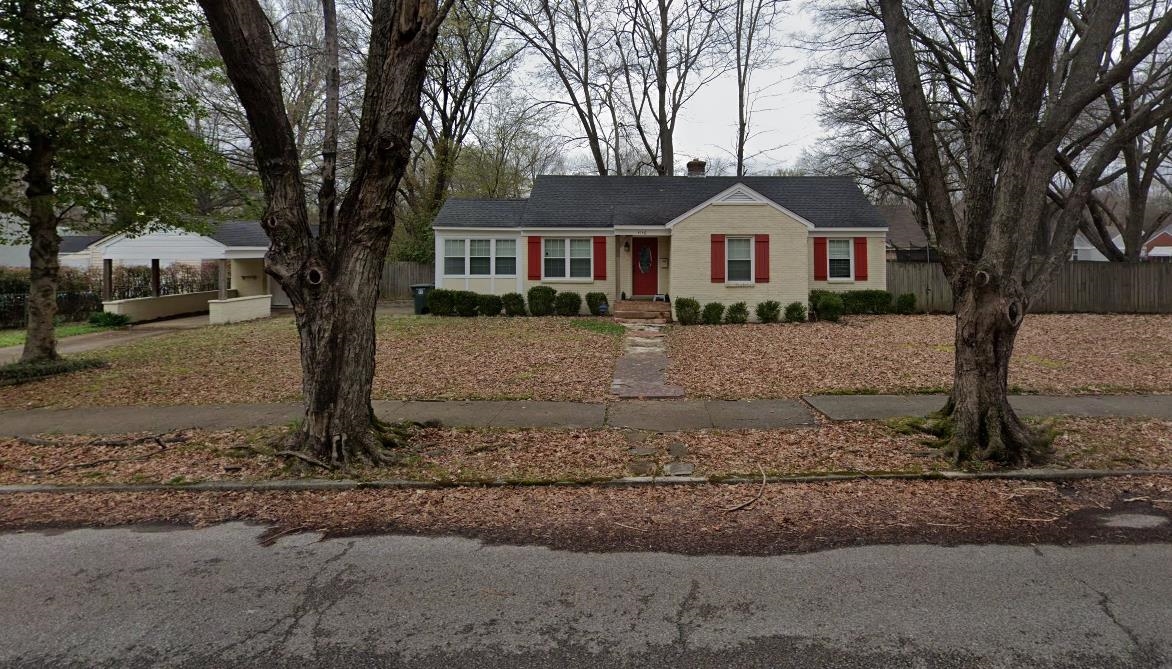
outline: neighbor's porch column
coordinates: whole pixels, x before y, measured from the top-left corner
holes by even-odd
[[[113,293],[112,278],[113,259],[103,259],[102,280],[102,301],[111,301]]]
[[[159,297],[161,293],[160,276],[160,263],[159,259],[151,259],[151,288],[153,297]]]
[[[218,299],[223,300],[227,299],[228,268],[228,260],[224,259],[218,260]]]

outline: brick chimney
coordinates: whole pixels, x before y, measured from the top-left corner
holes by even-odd
[[[704,177],[706,170],[706,162],[699,159],[693,159],[687,163],[687,175],[690,177]]]

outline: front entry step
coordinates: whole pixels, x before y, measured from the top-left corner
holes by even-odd
[[[616,318],[621,320],[644,321],[656,321],[665,323],[671,321],[671,307],[670,303],[660,301],[638,300],[623,300],[616,303],[612,310],[612,315]]]

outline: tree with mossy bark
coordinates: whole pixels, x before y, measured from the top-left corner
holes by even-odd
[[[321,183],[317,199],[319,232],[313,233],[294,135],[285,108],[280,81],[280,58],[271,33],[270,20],[257,0],[199,0],[224,63],[225,71],[247,115],[266,204],[261,223],[272,244],[265,258],[265,271],[279,283],[291,301],[300,338],[304,416],[291,438],[293,450],[329,466],[386,462],[394,455],[387,447],[396,433],[376,419],[370,403],[375,361],[374,315],[380,276],[395,223],[394,196],[409,160],[413,134],[420,112],[421,89],[428,58],[452,0],[372,0],[362,108],[353,150],[354,162],[345,193],[336,193],[337,120],[339,99],[337,19],[334,0],[321,0],[327,73],[325,88],[326,103]]]
[[[950,283],[956,306],[954,386],[942,414],[950,423],[948,448],[955,459],[986,459],[1018,464],[1039,456],[1045,439],[1018,419],[1007,399],[1008,371],[1016,336],[1030,306],[1069,255],[1089,198],[1102,175],[1129,140],[1172,116],[1172,89],[1167,66],[1146,73],[1142,84],[1152,95],[1118,126],[1099,128],[1093,143],[1083,146],[1074,135],[1088,108],[1131,75],[1172,34],[1172,12],[1164,11],[1140,23],[1123,20],[1132,9],[1125,0],[1102,0],[1096,3],[1046,2],[928,2],[921,0],[880,0],[878,9],[917,168],[917,177],[929,212],[939,258]],[[1057,211],[1048,206],[1047,195],[1071,146],[1078,148],[1082,168]],[[950,140],[958,133],[964,138],[959,146]],[[958,181],[959,194],[949,186]]]
[[[0,4],[0,175],[7,183],[0,187],[0,217],[16,222],[30,246],[30,290],[28,304],[28,330],[22,360],[31,362],[57,359],[55,326],[60,225],[105,232],[193,226],[194,194],[203,182],[218,179],[221,160],[188,129],[187,120],[198,115],[193,103],[179,91],[169,63],[174,62],[174,48],[196,27],[186,3],[177,0],[84,2],[72,0],[3,0]]]

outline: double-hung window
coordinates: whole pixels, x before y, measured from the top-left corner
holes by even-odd
[[[737,283],[751,283],[753,279],[753,258],[752,250],[753,240],[749,237],[727,237],[726,244],[727,281]]]
[[[487,239],[473,239],[469,241],[469,255],[468,274],[474,276],[486,276],[491,274],[491,249],[492,241]]]
[[[582,239],[571,239],[547,238],[542,241],[544,246],[543,261],[543,277],[548,278],[561,278],[588,279],[592,278],[593,248],[592,240],[588,238]]]
[[[517,264],[516,253],[516,245],[517,243],[515,239],[497,239],[495,242],[495,255],[494,260],[495,264],[494,273],[497,276],[515,276]]]
[[[828,239],[828,279],[852,279],[852,241],[848,239]]]
[[[461,239],[446,239],[444,242],[444,274],[451,276],[463,276],[466,274],[465,257],[465,240]]]

